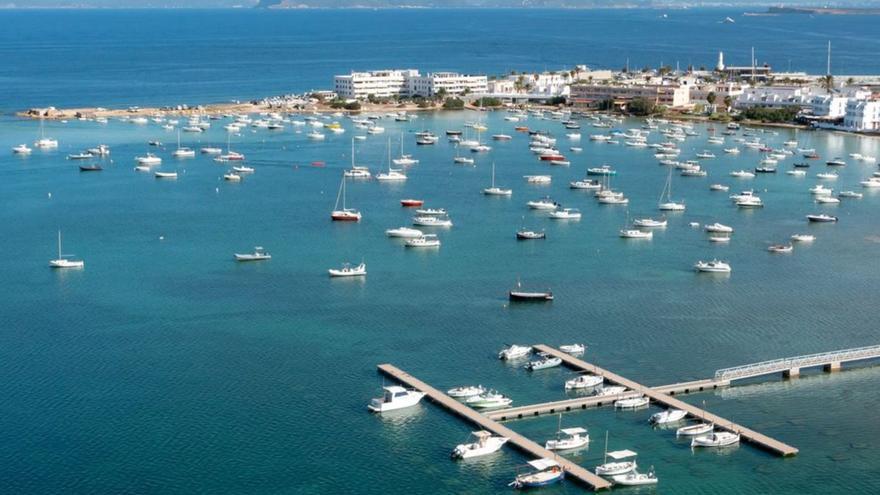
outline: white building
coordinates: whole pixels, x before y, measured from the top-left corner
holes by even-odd
[[[464,75],[453,72],[438,72],[421,76],[417,74],[408,76],[406,80],[406,94],[410,96],[433,97],[442,89],[448,95],[458,95],[466,92],[471,93],[486,93],[488,89],[488,80],[486,76],[472,75]]]
[[[334,77],[334,89],[339,97],[349,99],[365,99],[371,95],[378,98],[385,98],[393,96],[407,94],[407,82],[409,78],[419,76],[419,71],[412,69],[405,70],[381,70],[365,72],[352,72],[346,75],[338,75]]]
[[[850,99],[846,96],[837,94],[821,94],[812,96],[811,102],[812,116],[819,117],[825,119],[837,119],[843,117],[846,112],[847,103]]]
[[[864,100],[854,99],[850,99],[846,105],[844,120],[844,127],[848,130],[860,132],[880,132],[880,99],[868,99]]]
[[[734,104],[734,108],[751,108],[755,107],[772,108],[782,108],[793,107],[806,108],[811,107],[811,103],[814,93],[818,89],[811,86],[758,86],[745,89],[742,94],[738,96]]]

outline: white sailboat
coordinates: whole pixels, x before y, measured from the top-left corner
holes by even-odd
[[[341,181],[339,192],[337,195],[336,203],[332,212],[331,213],[331,219],[334,221],[352,221],[357,222],[361,220],[362,216],[360,212],[356,209],[346,207],[346,199],[345,186],[346,180],[344,174]],[[342,201],[342,208],[339,209],[340,197]]]
[[[405,166],[417,164],[419,163],[419,160],[413,159],[411,155],[404,154],[404,144],[403,135],[401,132],[400,139],[400,158],[392,160],[395,165]]]
[[[34,142],[34,147],[41,149],[54,149],[58,148],[58,141],[55,139],[45,137],[44,128],[44,119],[40,118],[40,139]]]
[[[69,259],[70,255],[66,255],[62,254],[62,235],[60,229],[58,232],[58,258],[48,261],[51,268],[84,268],[84,260],[79,260]]]
[[[602,476],[611,476],[620,475],[632,472],[638,467],[635,458],[637,453],[630,450],[624,450],[608,452],[608,432],[606,431],[605,447],[603,463],[595,468],[595,474]],[[608,462],[610,456],[614,461]]]
[[[392,161],[391,158],[391,141],[389,137],[388,144],[388,173],[380,173],[375,176],[376,180],[383,181],[405,181],[407,178],[406,174],[400,169],[395,169],[391,168]]]
[[[512,195],[512,189],[508,189],[497,187],[495,184],[495,164],[493,161],[492,168],[492,174],[491,187],[482,189],[485,195],[508,196]]]
[[[664,211],[684,211],[686,207],[684,202],[676,202],[672,200],[671,188],[672,176],[672,168],[670,168],[667,180],[660,198],[658,206],[659,210]]]
[[[195,157],[195,150],[187,147],[181,147],[180,135],[180,131],[178,128],[177,141],[177,149],[171,154],[176,158],[186,158]]]

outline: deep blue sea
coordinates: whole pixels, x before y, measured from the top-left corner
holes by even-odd
[[[559,122],[531,117],[521,125],[505,121],[502,113],[487,113],[488,134],[513,134],[469,168],[452,164],[456,149],[442,138],[436,146],[415,147],[413,131],[460,129],[475,113],[426,114],[407,124],[384,118],[385,133],[355,144],[357,161],[377,172],[385,163],[388,137],[420,159],[405,183],[350,182],[347,201],[365,214],[360,224],[333,224],[328,218],[356,129],[344,118],[345,133],[315,143],[289,125],[282,131],[246,128],[231,141],[257,171],[237,184],[221,180],[227,168],[202,155],[185,161],[171,158],[177,135],[155,124],[47,122],[45,133],[60,140],[60,149],[19,158],[8,150],[39,135],[38,123],[6,117],[0,120],[0,281],[0,493],[249,493],[503,494],[523,456],[511,449],[475,462],[452,463],[447,454],[472,428],[426,401],[408,412],[374,417],[364,407],[384,383],[375,366],[388,361],[443,389],[471,382],[496,387],[520,405],[563,398],[564,368],[530,374],[494,358],[505,343],[589,343],[587,359],[650,386],[709,377],[716,369],[761,360],[876,343],[880,193],[834,205],[816,205],[807,191],[826,167],[816,160],[805,178],[781,173],[736,181],[728,172],[757,165],[761,154],[751,150],[733,158],[707,142],[708,128],[681,144],[683,160],[708,147],[716,153],[707,178],[673,177],[673,192],[689,205],[649,242],[627,242],[616,235],[629,216],[653,215],[668,172],[647,150],[589,142],[589,124],[570,167],[550,167],[535,160],[516,124],[553,132],[564,151],[571,147]],[[1,107],[149,104],[245,98],[325,86],[335,71],[388,66],[490,71],[556,68],[581,62],[600,66],[668,62],[712,64],[718,48],[733,62],[755,44],[761,60],[802,70],[821,71],[827,38],[834,40],[841,72],[876,72],[877,39],[867,18],[737,17],[737,25],[716,24],[728,11],[628,11],[583,11],[59,12],[0,12]],[[603,434],[610,430],[612,448],[633,448],[661,479],[657,493],[880,493],[877,368],[864,368],[831,375],[819,373],[685,397],[693,403],[800,448],[799,456],[783,460],[745,444],[721,454],[698,451],[647,424],[648,412],[593,410],[564,416],[566,426],[586,426],[595,440],[572,459],[590,468],[601,459]],[[849,152],[880,156],[877,139],[830,133],[781,130],[756,134],[774,148],[793,138],[827,158],[841,156],[849,162],[830,187],[852,190],[878,166],[848,158]],[[407,225],[412,212],[398,206],[402,197],[417,197],[449,210],[456,226],[439,233],[444,245],[437,251],[413,251],[384,236],[384,229]],[[567,183],[602,162],[619,170],[612,184],[632,199],[628,207],[598,205],[587,192],[569,190]],[[504,296],[517,279],[555,292],[552,305],[510,306]],[[545,194],[584,213],[580,222],[553,222],[524,204]],[[100,173],[82,173],[65,155],[102,142],[113,148]],[[708,185],[715,182],[756,190],[767,206],[744,212]],[[135,157],[150,150],[165,159],[159,170],[178,170],[179,180],[167,182],[133,170]],[[85,259],[85,270],[52,271],[57,229],[64,231],[64,251]],[[688,223],[718,221],[736,228],[730,245],[715,245]],[[540,443],[554,435],[556,417],[508,423]],[[361,259],[369,265],[366,280],[330,280],[326,269]],[[733,264],[730,277],[700,276],[690,269],[695,261],[715,256]],[[772,255],[765,247],[806,231],[818,238],[788,255]],[[183,134],[184,146],[226,145],[222,120],[202,135]],[[264,245],[274,259],[258,264],[234,263],[231,254]],[[498,184],[514,189],[512,198],[483,197],[494,161]],[[548,232],[544,242],[516,242],[513,234],[522,223]],[[822,210],[838,216],[838,224],[809,225],[803,216]],[[523,174],[552,174],[549,186],[527,185]],[[566,482],[543,493],[582,493],[581,487]]]

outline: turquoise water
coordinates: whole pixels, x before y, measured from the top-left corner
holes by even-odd
[[[378,417],[364,410],[383,382],[374,366],[389,361],[441,389],[472,382],[499,388],[519,405],[563,398],[564,369],[528,374],[493,357],[504,344],[587,342],[587,359],[648,385],[709,377],[715,369],[766,359],[876,343],[875,316],[879,240],[876,193],[835,206],[816,206],[807,191],[824,165],[816,161],[805,179],[778,174],[743,181],[727,177],[730,170],[755,167],[761,155],[749,150],[734,158],[705,143],[707,130],[681,144],[684,159],[707,147],[720,157],[707,162],[709,178],[673,177],[673,193],[689,205],[649,242],[628,242],[616,237],[628,214],[626,207],[598,205],[587,193],[566,187],[589,166],[612,163],[619,172],[612,185],[630,196],[629,215],[652,215],[667,174],[648,151],[591,142],[585,124],[582,154],[570,154],[571,167],[545,167],[527,151],[527,139],[496,113],[486,115],[489,132],[514,134],[470,167],[453,166],[454,149],[443,139],[434,147],[415,147],[412,132],[425,128],[440,134],[477,117],[472,113],[438,113],[405,124],[383,120],[387,133],[356,144],[358,160],[376,171],[384,164],[387,139],[405,135],[407,150],[421,160],[405,183],[349,182],[348,201],[365,215],[360,224],[331,223],[329,217],[355,128],[317,144],[292,131],[247,130],[231,142],[258,171],[237,184],[223,182],[224,167],[203,156],[181,161],[170,157],[177,135],[152,125],[47,122],[46,133],[61,140],[60,149],[23,158],[2,152],[0,270],[3,275],[0,402],[0,484],[7,493],[104,492],[347,493],[502,493],[523,458],[513,450],[477,462],[451,463],[447,452],[465,439],[471,427],[427,402],[410,411]],[[654,465],[665,493],[869,493],[879,491],[876,369],[864,369],[688,396],[687,400],[800,448],[800,456],[783,460],[745,445],[723,455],[697,451],[646,424],[649,413],[594,410],[565,416],[565,425],[588,427],[595,441],[575,460],[590,467],[600,458],[605,430],[611,431],[612,447],[638,450],[643,467]],[[413,251],[384,236],[384,229],[407,225],[411,212],[398,206],[402,197],[418,197],[449,210],[456,226],[439,234],[444,245],[437,251]],[[828,133],[800,132],[795,138],[827,159],[855,152],[880,156],[876,139]],[[164,181],[133,171],[133,157],[146,152],[150,139],[165,141],[162,170],[178,170],[178,181]],[[580,222],[554,222],[526,209],[525,202],[547,194],[585,214]],[[526,284],[553,287],[553,304],[509,307],[505,295],[519,276]],[[767,207],[743,212],[707,186],[715,181],[759,191]],[[66,154],[101,142],[111,145],[112,154],[101,173],[81,173]],[[86,259],[84,271],[51,271],[57,228],[64,230],[65,251]],[[38,136],[37,123],[4,119],[0,150]],[[737,229],[729,246],[711,245],[689,222],[722,222]],[[833,188],[854,189],[878,167],[848,159]],[[815,233],[817,240],[788,255],[771,255],[765,246],[799,232]],[[555,417],[510,423],[513,428],[541,442],[555,432]],[[370,272],[365,280],[329,280],[325,269],[364,259]],[[698,276],[690,268],[696,259],[729,259],[734,271],[729,277]],[[184,135],[184,146],[225,145],[226,133],[218,122],[201,136]],[[260,264],[236,264],[231,257],[256,245],[266,246],[274,259]],[[529,227],[547,229],[545,242],[516,242],[512,236],[524,219]],[[494,160],[498,184],[515,189],[512,198],[483,197]],[[556,133],[563,151],[569,147],[560,123],[531,118],[526,125]],[[826,210],[840,217],[838,224],[807,225],[804,214]],[[759,136],[777,148],[795,133],[782,130]],[[550,186],[528,186],[521,175],[551,173]],[[546,493],[580,493],[576,485],[564,484]]]

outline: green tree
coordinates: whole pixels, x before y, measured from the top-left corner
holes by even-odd
[[[443,109],[448,110],[462,110],[464,107],[464,101],[458,98],[454,98],[450,97],[445,100],[443,104]]]
[[[627,104],[626,108],[629,113],[639,116],[645,116],[653,114],[656,109],[655,103],[644,98],[637,97],[633,99]]]
[[[830,93],[834,88],[834,80],[833,76],[829,74],[829,75],[824,76],[823,81],[823,87]]]
[[[444,100],[449,92],[444,88],[440,88],[435,94],[435,97],[439,100]]]
[[[709,104],[712,105],[715,103],[717,97],[715,92],[710,91],[707,96],[706,99]]]
[[[848,86],[852,86],[855,82],[855,80],[853,77],[849,77],[846,81],[846,85]]]
[[[732,107],[733,101],[732,97],[730,95],[726,95],[723,100],[726,109],[728,109]]]

